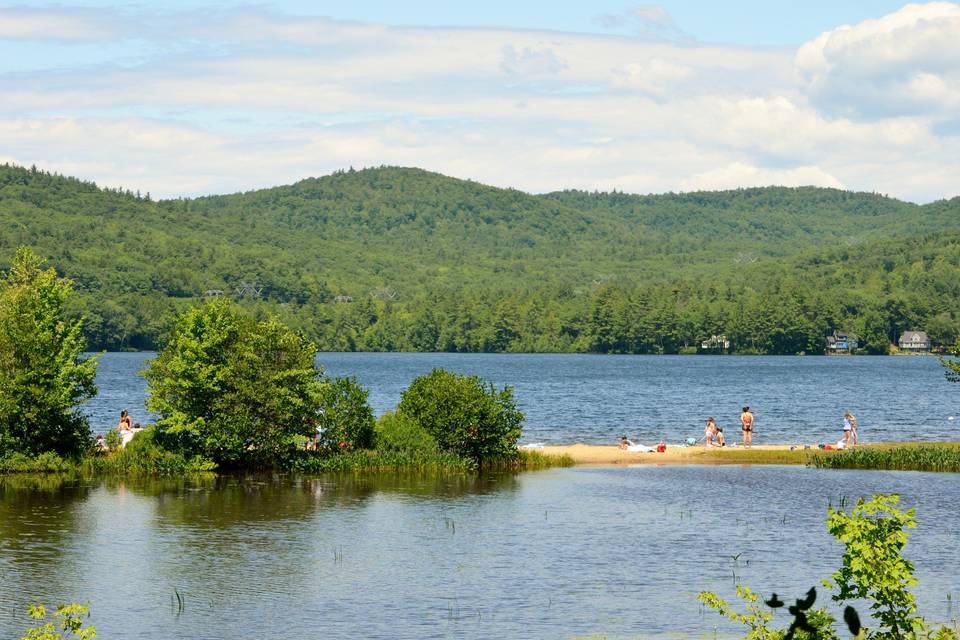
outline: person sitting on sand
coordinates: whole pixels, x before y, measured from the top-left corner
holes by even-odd
[[[752,435],[754,427],[754,417],[749,406],[744,406],[742,410],[741,418],[743,441],[743,446],[749,449],[752,445]]]
[[[713,417],[712,416],[707,418],[704,431],[704,439],[706,448],[714,446],[714,438],[717,432],[718,428]]]
[[[619,445],[619,449],[627,451],[628,447],[634,446],[634,443],[628,439],[626,435],[622,435],[620,441]]]
[[[720,447],[725,447],[725,438],[723,433],[723,429],[719,427],[716,427],[716,444],[713,446]]]

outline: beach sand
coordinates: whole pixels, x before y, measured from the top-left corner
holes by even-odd
[[[668,445],[666,451],[661,453],[654,452],[650,453],[630,452],[619,449],[617,445],[587,445],[578,443],[573,445],[545,446],[536,450],[548,455],[568,455],[579,465],[681,464],[806,464],[811,456],[824,451],[815,448],[809,449],[798,448],[791,450],[789,445],[756,445],[749,449],[739,447],[709,448],[702,446],[681,447]]]

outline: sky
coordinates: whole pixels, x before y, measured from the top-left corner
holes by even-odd
[[[73,2],[0,4],[0,160],[169,197],[233,192],[283,184],[353,166],[404,165],[536,193],[569,188],[654,193],[768,185],[814,185],[883,193],[918,203],[960,195],[960,2],[744,1],[723,3],[687,0],[642,4],[598,0],[588,3],[489,0],[482,2],[293,1],[246,4],[168,0],[160,11],[151,4],[77,0]]]

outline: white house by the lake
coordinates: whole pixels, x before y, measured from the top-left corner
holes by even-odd
[[[928,335],[922,331],[906,331],[901,336],[899,340],[899,348],[904,351],[919,352],[925,352],[930,350],[931,345]]]

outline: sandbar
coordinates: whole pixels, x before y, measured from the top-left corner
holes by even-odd
[[[806,464],[812,456],[826,451],[814,447],[808,448],[786,445],[756,445],[748,449],[740,447],[668,446],[664,452],[631,452],[623,450],[615,445],[590,445],[579,443],[570,445],[551,445],[535,449],[547,455],[567,455],[578,465],[685,464]]]

